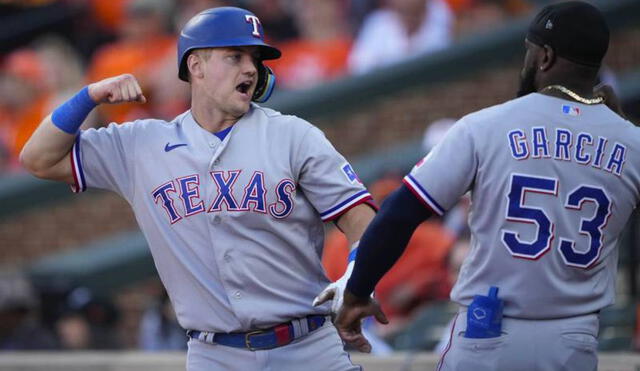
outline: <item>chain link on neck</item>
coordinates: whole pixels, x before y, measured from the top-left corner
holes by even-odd
[[[577,101],[584,104],[591,105],[599,104],[604,102],[604,97],[599,97],[588,99],[590,98],[585,98],[581,96],[569,89],[561,85],[551,85],[542,89],[541,91],[554,89],[559,91],[567,95]]]

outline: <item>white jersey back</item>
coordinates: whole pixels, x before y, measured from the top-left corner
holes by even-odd
[[[84,190],[86,186],[108,189],[121,194],[132,206],[139,224],[149,244],[159,274],[174,305],[179,322],[184,329],[221,332],[247,331],[270,326],[312,314],[328,314],[329,306],[311,307],[312,299],[329,283],[320,261],[324,234],[323,221],[331,220],[350,208],[371,198],[349,165],[316,127],[296,117],[282,114],[253,104],[251,108],[233,127],[223,140],[199,126],[189,111],[171,121],[143,120],[82,132],[73,148],[72,159],[77,190]]]
[[[616,241],[639,200],[640,178],[640,131],[629,122],[622,119],[604,105],[585,105],[535,93],[465,116],[453,127],[444,140],[405,177],[405,184],[434,211],[441,214],[453,206],[464,193],[470,190],[472,201],[469,223],[471,231],[471,250],[461,269],[458,280],[451,293],[452,300],[468,306],[475,295],[486,295],[490,286],[498,286],[505,303],[505,316],[536,319],[558,318],[596,312],[614,301],[617,260]]]

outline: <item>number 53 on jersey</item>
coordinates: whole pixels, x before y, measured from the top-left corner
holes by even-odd
[[[511,174],[506,215],[507,220],[513,222],[535,224],[537,228],[537,233],[533,241],[523,241],[517,233],[506,228],[502,232],[502,241],[513,256],[521,258],[536,260],[549,251],[554,243],[554,222],[543,208],[524,204],[527,192],[539,193],[558,198],[559,179],[520,174]],[[565,200],[557,200],[563,202],[566,212],[572,212],[585,213],[582,206],[588,202],[595,203],[595,214],[582,216],[580,223],[574,227],[579,233],[587,236],[588,248],[576,249],[576,242],[567,236],[558,236],[558,249],[566,265],[581,268],[589,268],[597,262],[603,245],[603,231],[611,214],[611,199],[602,187],[590,185],[580,185],[569,192]],[[566,228],[571,229],[571,225]]]

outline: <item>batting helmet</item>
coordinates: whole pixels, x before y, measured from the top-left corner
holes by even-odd
[[[265,43],[263,28],[258,18],[252,13],[244,9],[233,7],[219,7],[205,10],[193,17],[182,29],[178,42],[178,75],[181,80],[188,81],[188,68],[186,62],[188,56],[191,51],[201,48],[245,46],[255,46],[259,47],[260,60],[278,59],[282,53],[276,48]],[[268,99],[275,85],[275,76],[271,70],[260,62],[258,66],[258,83],[252,99],[257,102],[263,102]]]

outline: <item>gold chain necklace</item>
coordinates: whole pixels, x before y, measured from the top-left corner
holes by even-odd
[[[558,90],[561,92],[569,96],[578,102],[583,103],[589,105],[599,104],[604,102],[604,98],[600,97],[589,99],[581,96],[569,89],[561,85],[550,85],[541,90],[554,89]]]

